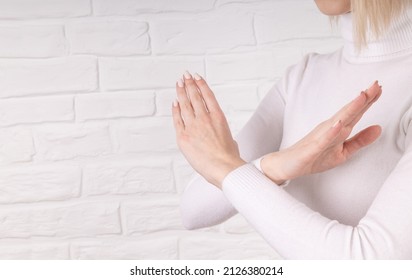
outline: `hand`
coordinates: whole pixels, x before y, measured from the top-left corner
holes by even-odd
[[[192,167],[209,182],[220,188],[224,178],[232,171],[245,163],[240,157],[238,147],[232,136],[226,119],[213,93],[210,89],[205,81],[197,73],[194,80],[187,71],[184,76],[184,82],[180,79],[176,84],[176,88],[178,100],[173,103],[172,112],[178,146]]]
[[[381,96],[382,90],[377,81],[365,92],[362,92],[359,96],[340,110],[331,118],[320,124],[306,136],[294,145],[284,150],[269,154],[261,160],[261,166],[264,173],[278,185],[287,180],[295,178],[305,175],[325,171],[343,163],[360,149],[372,143],[380,136],[381,130],[380,126],[371,126],[361,131],[351,138],[347,139],[356,123],[360,120],[363,115],[370,107]]]

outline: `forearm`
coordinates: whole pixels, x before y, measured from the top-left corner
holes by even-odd
[[[245,165],[234,171],[226,177],[223,183],[223,192],[232,204],[267,242],[285,258],[292,259],[398,259],[410,256],[412,248],[412,239],[408,233],[412,227],[412,223],[409,214],[412,210],[411,191],[406,188],[399,192],[394,184],[400,181],[394,176],[388,179],[377,199],[358,226],[344,225],[335,220],[331,220],[312,210],[280,188],[251,165]]]
[[[274,86],[261,103],[251,118],[248,122],[235,138],[238,143],[241,157],[246,161],[251,161],[265,154],[278,149],[280,144],[282,131],[283,117],[283,109],[284,105],[278,89],[279,83],[275,88]],[[191,181],[185,190],[181,199],[181,211],[183,223],[187,229],[193,229],[211,226],[221,223],[234,215],[238,212],[226,198],[221,190],[209,183],[199,175],[196,179]]]
[[[237,211],[227,199],[221,190],[212,185],[199,175],[195,175],[197,176],[189,183],[181,197],[180,210],[181,210],[182,222],[185,228],[190,230],[213,226],[219,224],[228,219],[237,213]]]

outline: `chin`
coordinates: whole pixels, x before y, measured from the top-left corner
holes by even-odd
[[[350,12],[350,0],[315,0],[315,2],[321,12],[326,15],[333,16],[341,15]]]

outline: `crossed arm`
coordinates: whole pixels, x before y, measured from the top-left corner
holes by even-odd
[[[174,102],[172,110],[178,146],[193,168],[210,183],[221,189],[223,180],[228,174],[246,163],[240,156],[238,146],[231,134],[225,117],[213,93],[205,81],[197,73],[194,80],[190,74],[186,72],[184,83],[181,79],[176,85],[177,94],[179,102]],[[262,168],[266,176],[279,185],[285,181],[305,175],[324,171],[334,167],[344,162],[361,148],[370,144],[379,137],[381,130],[379,126],[372,126],[363,130],[351,138],[347,139],[354,126],[373,103],[380,97],[382,91],[377,81],[366,91],[362,91],[360,95],[329,119],[321,123],[305,137],[292,146],[284,150],[267,154],[261,161]]]
[[[366,129],[352,139],[346,139],[355,123],[359,120],[364,112],[379,98],[382,90],[375,84],[373,87],[345,107],[329,120],[321,124],[304,139],[280,155],[263,149],[246,155],[258,157],[268,153],[261,162],[266,176],[262,174],[248,162],[252,158],[243,158],[244,162],[227,173],[219,183],[219,176],[208,179],[223,190],[213,189],[210,183],[198,181],[186,190],[182,202],[183,213],[186,203],[193,198],[193,194],[200,192],[198,196],[213,192],[217,201],[202,204],[207,215],[207,206],[212,214],[202,217],[213,217],[206,222],[191,223],[191,227],[200,227],[218,223],[239,211],[260,234],[282,255],[287,258],[410,258],[412,250],[412,238],[410,234],[412,227],[412,189],[412,178],[407,174],[412,168],[412,150],[407,148],[405,154],[385,183],[366,215],[356,227],[341,224],[336,221],[330,220],[315,212],[296,200],[275,184],[298,175],[294,173],[296,169],[303,173],[318,172],[328,168],[332,168],[346,159],[360,148],[372,142],[380,133],[379,127],[374,126]],[[212,99],[212,92],[206,92],[201,89],[209,90],[203,79],[190,81],[186,80],[183,88],[177,87],[180,106],[184,94],[189,97],[185,102],[194,102],[190,95],[197,93],[201,97],[209,93]],[[272,172],[264,164],[270,165],[273,158],[280,161],[284,157],[297,162],[296,167]],[[185,115],[179,107],[174,107],[174,118]],[[299,163],[309,158],[310,168],[302,169]],[[185,92],[192,82],[199,90]],[[320,165],[315,163],[323,157],[329,165]],[[210,171],[200,168],[196,170],[201,174]],[[195,138],[198,142],[208,136],[203,130],[203,138]],[[183,153],[188,153],[184,146],[180,145]],[[207,106],[204,114],[211,112]],[[311,150],[306,154],[298,151]],[[194,167],[203,166],[194,164],[188,160]],[[182,118],[180,125],[186,125]],[[395,203],[397,207],[387,207]],[[199,198],[195,203],[203,201]],[[185,133],[190,133],[190,127]],[[197,118],[196,112],[192,117]],[[186,126],[179,128],[186,130]],[[204,104],[209,106],[205,99]],[[231,142],[226,139],[225,143]]]
[[[255,112],[247,123],[236,136],[236,141],[240,151],[241,158],[248,162],[250,162],[265,155],[278,150],[280,146],[283,127],[283,123],[284,101],[279,91],[277,83],[264,98]],[[238,212],[229,201],[220,189],[206,181],[203,177],[197,174],[187,186],[182,196],[180,206],[183,225],[188,229],[195,229],[212,226],[221,223],[236,214]],[[264,104],[271,104],[270,109]]]

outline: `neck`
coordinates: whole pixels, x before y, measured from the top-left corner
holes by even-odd
[[[341,30],[345,43],[344,42],[343,55],[348,61],[357,63],[379,61],[409,54],[412,54],[412,31],[411,8],[409,10],[395,19],[393,21],[384,34],[381,35],[379,39],[375,39],[369,34],[372,32],[367,32],[368,36],[367,41],[367,46],[358,51],[355,46],[353,34],[352,21],[352,17],[351,13],[346,14],[341,16]]]

